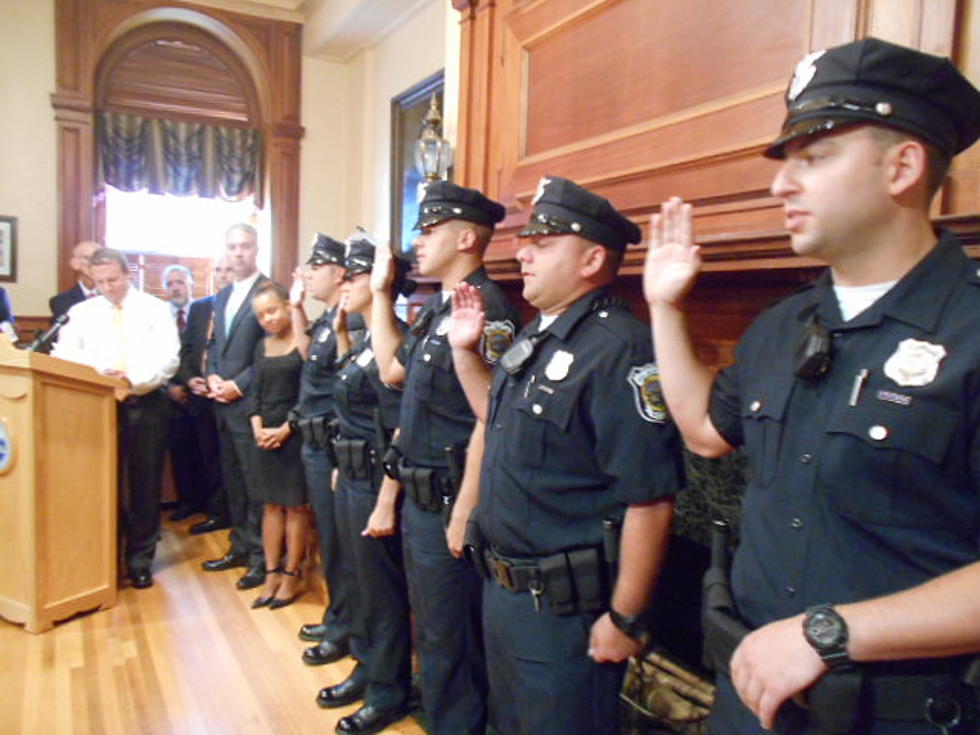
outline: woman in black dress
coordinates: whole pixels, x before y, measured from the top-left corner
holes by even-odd
[[[266,572],[265,585],[261,595],[252,604],[253,609],[268,606],[273,610],[288,605],[298,597],[299,569],[305,548],[308,525],[307,499],[301,454],[302,438],[292,434],[287,414],[297,401],[302,360],[295,341],[286,291],[276,283],[269,282],[259,288],[252,302],[253,310],[267,336],[257,344],[253,380],[249,392],[251,424],[258,451],[254,469],[256,476],[255,488],[264,505],[262,529]]]

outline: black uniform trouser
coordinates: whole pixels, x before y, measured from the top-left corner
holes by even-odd
[[[190,406],[170,400],[169,405],[170,413],[167,432],[167,446],[180,505],[195,509],[204,509],[204,503],[202,488],[204,479],[202,476],[203,460],[197,438]]]
[[[252,433],[248,431],[236,431],[220,408],[216,413],[224,493],[232,527],[230,538],[232,553],[246,555],[250,567],[265,565],[261,531],[263,503],[256,499],[249,484],[254,481],[254,457],[257,450]],[[216,498],[213,504],[220,506],[222,498]]]
[[[377,501],[377,493],[369,480],[353,480],[341,472],[336,498],[338,514],[344,517],[345,542],[352,548],[358,591],[356,596],[355,633],[363,632],[364,651],[359,658],[367,684],[364,703],[384,710],[405,706],[410,693],[411,679],[411,641],[408,598],[401,551],[401,538],[397,532],[392,536],[373,538],[360,535]]]
[[[210,507],[211,499],[217,495],[223,495],[220,447],[212,400],[192,395],[190,412],[191,424],[197,447],[197,454],[200,463],[197,468],[197,507],[203,510]]]
[[[314,510],[322,560],[329,598],[329,603],[324,612],[322,621],[327,627],[326,640],[335,643],[348,641],[356,658],[361,656],[356,636],[352,636],[356,580],[352,549],[346,538],[341,538],[338,523],[335,494],[331,487],[332,466],[324,449],[303,443],[302,456],[312,506]]]
[[[169,410],[168,399],[159,389],[143,396],[133,396],[118,404],[119,460],[119,472],[122,526],[125,530],[125,557],[130,570],[149,570],[153,560],[160,531],[160,500],[166,445]]]
[[[598,664],[587,656],[589,636],[596,614],[554,615],[548,608],[547,599],[542,599],[540,612],[536,612],[530,592],[513,593],[490,581],[485,581],[483,593],[483,619],[490,687],[490,721],[495,730],[510,735],[614,735],[619,732],[619,696],[626,664]]]
[[[483,735],[486,728],[487,681],[480,618],[480,579],[470,564],[451,555],[447,545],[441,514],[420,510],[412,500],[406,499],[402,514],[402,527],[405,564],[413,615],[423,702],[430,733],[434,735]]]

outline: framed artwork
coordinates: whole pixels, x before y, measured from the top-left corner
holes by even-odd
[[[16,257],[17,235],[17,217],[0,216],[0,282],[16,282]]]
[[[444,75],[441,70],[393,98],[391,106],[391,243],[395,250],[410,258],[412,254],[412,245],[415,235],[413,227],[417,217],[420,185],[423,180],[415,165],[415,148],[429,104],[430,97],[435,93],[441,111],[443,99]],[[452,179],[451,169],[447,178]]]

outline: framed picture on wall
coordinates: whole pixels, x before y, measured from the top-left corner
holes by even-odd
[[[415,165],[415,150],[431,96],[435,93],[440,111],[443,104],[444,73],[440,71],[415,85],[392,99],[391,112],[391,228],[390,239],[395,250],[410,258],[415,234],[413,227],[417,217],[420,184],[423,178]],[[452,179],[451,169],[448,178]]]
[[[16,257],[17,235],[17,217],[0,216],[0,282],[16,282]]]

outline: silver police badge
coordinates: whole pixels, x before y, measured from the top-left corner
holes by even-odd
[[[632,388],[637,409],[643,419],[652,423],[665,424],[669,417],[665,401],[660,387],[659,370],[655,363],[649,363],[644,365],[630,368],[627,378]]]
[[[818,50],[808,54],[796,65],[793,78],[787,91],[786,97],[788,102],[792,103],[804,90],[812,80],[816,73],[816,61],[827,52],[824,50]]]
[[[545,375],[549,380],[557,382],[562,380],[568,375],[570,368],[574,361],[574,354],[563,350],[557,350],[552,356],[548,364],[545,369]]]
[[[947,353],[946,349],[942,346],[910,338],[900,342],[895,352],[884,364],[884,374],[898,385],[905,387],[914,386],[925,386],[932,382],[936,377],[940,363]]]
[[[490,321],[485,324],[483,335],[481,339],[480,352],[487,363],[494,364],[508,350],[514,341],[515,335],[515,326],[509,319],[499,321]]]

